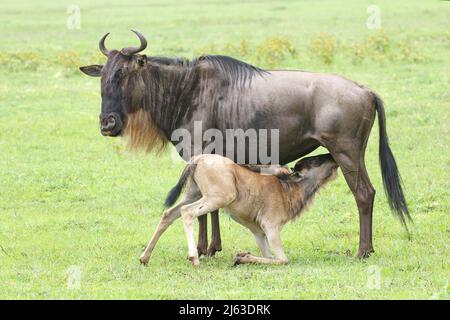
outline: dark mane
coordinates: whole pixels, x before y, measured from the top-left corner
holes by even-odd
[[[307,175],[301,178],[301,180],[295,179],[292,175],[288,174],[282,176],[278,176],[278,179],[285,194],[288,205],[288,210],[292,219],[296,217],[306,210],[309,204],[313,201],[314,197],[321,188],[336,177],[336,171],[332,171],[326,178],[319,182],[313,177]]]
[[[187,68],[194,68],[202,63],[207,63],[218,70],[221,74],[227,78],[232,86],[238,85],[243,86],[248,83],[250,84],[252,78],[256,75],[263,76],[269,72],[265,70],[231,57],[222,55],[205,55],[198,57],[191,60],[180,57],[148,57],[148,61],[154,63],[167,66],[177,66]]]
[[[269,72],[244,62],[228,56],[218,55],[206,55],[195,59],[195,63],[199,63],[205,61],[209,63],[216,68],[222,72],[222,74],[227,75],[232,86],[236,84],[243,86],[247,83],[247,80],[251,85],[251,79],[256,75],[263,76],[269,73]]]
[[[280,181],[280,183],[286,183],[288,184],[289,182],[293,183],[292,177],[293,179],[292,173],[285,173],[283,174],[277,175],[277,177]]]
[[[294,190],[300,186],[301,182],[298,181],[298,177],[296,181],[292,175],[293,174],[285,174],[277,176],[279,182],[284,192],[289,193],[289,192]]]
[[[190,60],[183,58],[153,57],[147,57],[148,67],[142,76],[146,85],[145,96],[142,106],[145,111],[150,113],[153,123],[161,129],[167,139],[169,139],[173,131],[192,119],[194,112],[200,107],[211,108],[209,112],[214,113],[212,109],[217,107],[227,97],[239,96],[238,91],[250,85],[253,77],[267,75],[267,71],[230,57],[218,55],[205,55]]]
[[[152,63],[169,66],[188,66],[186,67],[192,66],[191,63],[188,59],[180,57],[147,57],[147,60]]]
[[[307,196],[304,191],[304,187],[302,182],[295,181],[291,175],[287,174],[279,177],[278,176],[278,180],[284,193],[285,200],[287,205],[287,210],[290,219],[293,219],[299,215],[305,208],[309,202]]]

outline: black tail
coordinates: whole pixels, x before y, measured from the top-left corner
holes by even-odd
[[[165,200],[164,206],[166,207],[170,207],[171,206],[176,202],[180,195],[189,177],[193,174],[195,170],[196,164],[190,162],[190,163],[187,164],[182,173],[177,184],[171,189],[167,196]]]
[[[409,234],[408,228],[406,222],[405,216],[411,223],[412,221],[403,192],[401,179],[394,156],[389,146],[386,128],[386,122],[383,102],[379,96],[374,93],[375,107],[378,113],[379,131],[380,138],[379,153],[384,189],[388,199],[389,206],[398,216]]]

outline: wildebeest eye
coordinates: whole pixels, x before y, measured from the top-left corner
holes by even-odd
[[[146,55],[140,55],[142,56],[138,56],[137,61],[138,65],[141,67],[143,67],[144,66],[147,59]]]

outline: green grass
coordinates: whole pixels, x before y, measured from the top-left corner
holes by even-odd
[[[334,1],[272,2],[251,1],[183,2],[148,2],[78,1],[81,11],[81,30],[68,30],[66,7],[58,1],[25,1],[2,4],[0,15],[0,163],[0,298],[76,298],[142,298],[305,299],[312,298],[335,299],[408,299],[449,298],[449,144],[450,4],[444,1],[375,1],[381,11],[382,26],[388,43],[373,54],[364,51],[362,61],[355,61],[351,48],[381,34],[366,28],[367,8],[373,1],[353,1],[337,6]],[[143,32],[149,40],[148,55],[192,56],[205,48],[228,49],[237,57],[267,67],[272,49],[256,51],[257,47],[273,38],[286,38],[296,50],[295,57],[287,54],[276,60],[276,67],[338,73],[367,85],[379,93],[386,103],[388,133],[405,185],[405,191],[415,222],[412,241],[408,240],[398,220],[390,213],[383,191],[378,160],[378,128],[374,127],[367,150],[366,163],[377,192],[374,214],[374,244],[376,252],[370,259],[362,261],[346,256],[346,250],[356,253],[359,231],[356,205],[341,175],[320,194],[308,213],[284,229],[282,236],[290,264],[286,266],[231,266],[233,255],[239,251],[258,252],[251,233],[222,214],[221,225],[224,250],[214,258],[203,259],[199,268],[193,269],[186,259],[187,247],[181,222],[177,221],[161,239],[147,268],[139,266],[138,257],[155,228],[163,209],[162,202],[167,192],[176,181],[183,165],[167,154],[160,158],[126,152],[120,140],[101,137],[98,128],[100,97],[98,80],[86,77],[76,70],[77,66],[104,60],[97,54],[97,42],[105,32],[111,31],[108,48],[135,45],[136,41],[130,27]],[[335,38],[336,46],[330,64],[320,57],[328,52],[315,52],[311,45],[324,38]],[[68,287],[68,275],[74,266],[81,272],[80,288]],[[249,54],[229,47],[243,40],[249,43]],[[412,53],[403,60],[399,54],[406,46]],[[380,288],[371,286],[379,270]]]

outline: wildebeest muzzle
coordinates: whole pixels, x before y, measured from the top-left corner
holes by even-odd
[[[100,117],[100,126],[101,134],[104,136],[112,136],[112,137],[116,136],[120,134],[122,130],[123,123],[121,118],[120,115],[114,112],[112,112],[105,115],[101,114]]]

